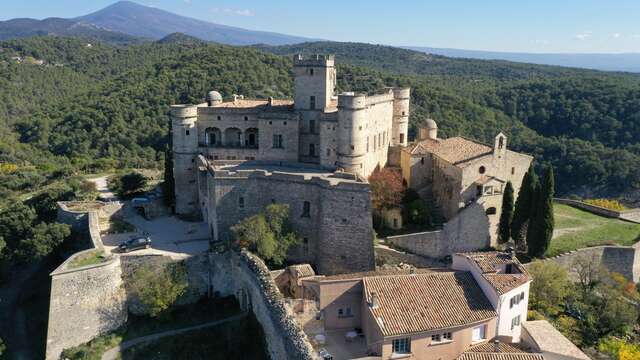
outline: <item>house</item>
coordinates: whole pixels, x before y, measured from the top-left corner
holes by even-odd
[[[534,350],[543,354],[544,360],[587,360],[591,359],[569,340],[565,337],[546,320],[538,320],[534,321],[529,321],[523,324],[522,341]]]
[[[451,268],[455,270],[470,272],[498,314],[496,336],[503,341],[516,343],[520,341],[522,325],[526,320],[527,316],[530,283],[532,279],[526,270],[513,254],[513,252],[503,252],[491,251],[489,252],[481,252],[459,253],[453,255]]]

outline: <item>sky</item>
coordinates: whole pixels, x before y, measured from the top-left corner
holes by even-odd
[[[419,46],[496,51],[552,53],[607,53],[640,52],[640,0],[390,0],[339,0],[312,1],[308,0],[243,0],[227,1],[205,0],[136,0],[141,4],[159,8],[182,15],[216,23],[256,30],[270,31],[307,37],[339,41],[350,41],[402,46]],[[0,0],[0,21],[18,17],[44,18],[49,17],[73,17],[87,14],[112,4],[115,0]]]

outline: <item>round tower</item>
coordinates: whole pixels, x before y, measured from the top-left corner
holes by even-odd
[[[198,151],[197,120],[197,106],[189,105],[176,105],[171,107],[172,134],[173,148],[173,169],[175,184],[175,193],[176,201],[175,210],[177,214],[188,215],[196,215],[199,213],[198,198],[198,190],[196,182],[197,171],[195,162]]]
[[[407,146],[408,140],[409,107],[410,101],[410,88],[394,88],[393,91],[394,96],[393,109],[392,136],[392,141],[391,145],[396,146]]]
[[[347,172],[358,174],[365,173],[364,162],[366,151],[366,98],[364,94],[345,93],[338,95],[338,143],[337,166]]]

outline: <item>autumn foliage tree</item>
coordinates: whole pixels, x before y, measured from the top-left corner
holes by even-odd
[[[371,197],[373,209],[377,211],[397,207],[401,205],[404,190],[402,180],[402,176],[399,170],[387,168],[376,169],[370,176],[369,179],[371,190]]]

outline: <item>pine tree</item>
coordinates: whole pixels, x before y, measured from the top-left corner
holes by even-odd
[[[546,166],[542,181],[537,190],[535,200],[535,208],[533,216],[532,216],[527,234],[528,254],[533,257],[542,257],[546,252],[550,244],[553,235],[554,225],[553,202],[554,188],[555,186],[553,169],[550,165]]]
[[[501,212],[499,227],[499,231],[498,238],[499,243],[504,243],[510,240],[511,234],[511,222],[513,217],[514,207],[514,192],[513,187],[510,181],[506,184],[503,196]]]
[[[535,192],[535,188],[538,181],[532,164],[525,175],[523,179],[522,183],[515,206],[515,208],[511,224],[511,236],[517,245],[521,244],[525,238],[527,226],[530,216],[530,211],[532,207],[532,202]]]

